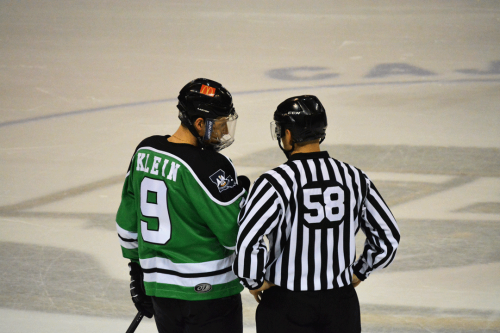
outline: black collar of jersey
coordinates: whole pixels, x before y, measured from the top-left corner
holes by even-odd
[[[329,158],[329,153],[326,151],[319,151],[321,152],[303,153],[296,153],[292,155],[291,156],[288,160],[290,161],[297,160],[311,159],[318,158]]]

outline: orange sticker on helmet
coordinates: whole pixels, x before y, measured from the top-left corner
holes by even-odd
[[[200,93],[204,94],[211,97],[214,97],[216,89],[214,87],[210,87],[206,85],[202,85],[200,91]]]

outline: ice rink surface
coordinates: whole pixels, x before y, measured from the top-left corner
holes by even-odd
[[[373,274],[357,288],[362,308],[363,332],[500,332],[500,1],[387,1],[116,1],[0,1],[0,332],[125,332],[136,311],[129,298],[127,261],[121,257],[114,219],[128,162],[137,144],[148,135],[173,133],[178,125],[176,99],[180,87],[196,77],[206,77],[220,82],[232,93],[239,116],[235,144],[222,152],[233,160],[238,172],[253,179],[286,160],[269,134],[269,123],[276,106],[287,97],[313,93],[323,102],[330,120],[324,147],[331,156],[362,168],[376,184],[398,220],[402,236],[400,250],[390,268]],[[255,332],[254,319],[256,304],[247,290],[243,291],[245,332]],[[145,319],[136,332],[155,332],[154,321]],[[358,234],[358,250],[363,244],[363,234]]]

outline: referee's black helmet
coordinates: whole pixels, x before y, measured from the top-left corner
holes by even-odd
[[[274,120],[271,124],[271,132],[273,139],[280,140],[284,134],[286,129],[290,130],[293,140],[298,143],[310,141],[318,139],[322,142],[326,136],[327,120],[325,109],[317,97],[312,95],[303,95],[289,98],[279,104],[274,114]]]

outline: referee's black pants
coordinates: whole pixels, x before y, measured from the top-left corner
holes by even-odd
[[[263,292],[261,300],[256,311],[256,321],[257,333],[314,333],[318,332],[353,333],[361,333],[360,310],[358,298],[353,285],[341,288],[324,291],[302,292],[293,292],[281,287],[273,287]]]
[[[191,301],[168,298],[152,297],[154,310],[154,316],[157,328],[159,333],[234,333],[242,333],[243,329],[242,308],[241,295],[237,294],[232,296],[217,299],[197,301]]]

